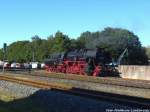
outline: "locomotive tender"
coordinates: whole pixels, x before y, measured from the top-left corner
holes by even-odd
[[[107,52],[102,48],[98,48],[96,49],[77,49],[66,52],[56,53],[50,55],[49,59],[47,59],[45,60],[46,70],[49,72],[63,73],[74,74],[82,75],[97,76],[116,76],[116,69],[112,65],[108,65],[112,62],[112,59],[109,53]]]

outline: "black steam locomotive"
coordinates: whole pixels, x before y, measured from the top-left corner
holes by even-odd
[[[50,55],[49,59],[45,60],[46,68],[47,71],[50,72],[64,73],[73,74],[83,75],[96,76],[116,76],[117,73],[115,67],[112,65],[109,64],[112,62],[112,59],[109,53],[107,52],[102,48],[98,48],[96,49],[77,49],[66,52],[56,53]]]

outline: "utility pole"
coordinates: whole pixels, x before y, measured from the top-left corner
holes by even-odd
[[[35,50],[33,48],[32,55],[32,60],[34,63],[35,59]]]

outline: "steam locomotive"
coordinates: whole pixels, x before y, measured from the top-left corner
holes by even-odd
[[[114,66],[110,65],[110,64],[112,61],[112,59],[109,53],[107,52],[102,48],[99,48],[95,49],[75,49],[67,52],[55,53],[50,55],[49,59],[47,59],[45,60],[46,70],[49,72],[63,73],[74,74],[82,75],[97,76],[116,76],[116,70]]]

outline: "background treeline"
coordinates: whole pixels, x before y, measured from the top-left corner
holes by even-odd
[[[106,28],[102,31],[92,32],[86,31],[88,32],[84,32],[76,39],[72,39],[70,38],[66,35],[59,31],[54,35],[47,37],[47,39],[43,39],[40,37],[36,35],[37,36],[32,37],[32,41],[18,41],[11,44],[7,47],[7,60],[12,61],[22,62],[35,61],[42,61],[47,58],[48,58],[50,54],[57,52],[61,52],[70,50],[75,49],[88,48],[93,49],[97,46],[105,48],[106,51],[109,52],[115,61],[119,58],[120,54],[128,47],[128,51],[125,56],[124,59],[123,63],[125,64],[129,64],[144,65],[148,64],[148,55],[150,59],[150,47],[146,48],[142,47],[138,37],[133,33],[125,29],[117,28],[113,28],[107,27],[109,28]],[[2,61],[3,57],[3,49],[1,49],[0,52],[0,58]]]

